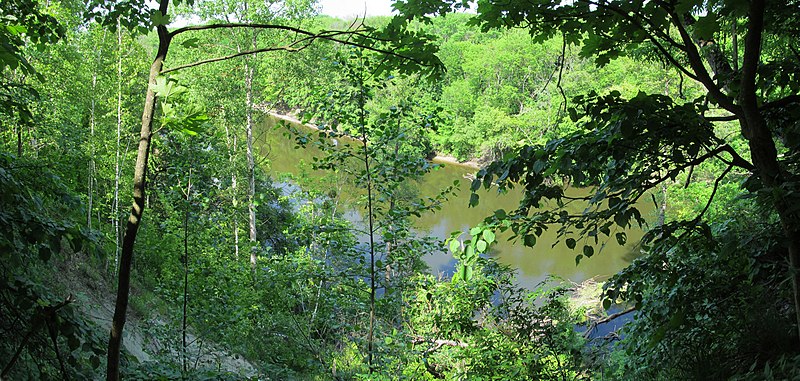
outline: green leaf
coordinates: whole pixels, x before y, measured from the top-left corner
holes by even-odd
[[[474,207],[478,205],[479,201],[479,197],[476,193],[472,193],[470,196],[469,206],[472,207]]]
[[[529,234],[524,236],[524,245],[527,246],[532,247],[536,245],[536,243],[537,239],[535,235],[531,234]]]
[[[159,10],[157,10],[151,14],[150,20],[153,26],[168,25],[170,22],[170,17],[169,15],[165,15]]]
[[[536,160],[532,168],[533,172],[538,174],[540,173],[546,168],[547,164],[546,162],[540,160]]]
[[[487,244],[485,241],[481,240],[478,240],[476,244],[477,251],[482,253],[483,251],[484,253],[487,248]]]
[[[494,242],[496,237],[494,232],[493,232],[489,230],[484,230],[482,234],[483,239],[485,240],[487,244],[490,244]]]
[[[602,304],[604,309],[607,310],[611,308],[612,302],[611,300],[606,298],[605,300],[604,298]]]
[[[620,232],[615,234],[616,239],[619,245],[624,245],[626,242],[627,238],[625,233],[624,232]]]
[[[565,242],[567,247],[570,249],[574,249],[576,246],[576,240],[572,238],[567,238]]]
[[[181,42],[181,46],[188,49],[189,48],[194,48],[198,47],[199,43],[198,45],[199,39],[197,38],[191,38]]]
[[[463,260],[467,262],[471,262],[475,257],[476,256],[475,249],[472,245],[470,245],[465,248],[464,253]]]
[[[454,275],[453,279],[451,280],[454,282],[458,282],[459,280],[466,281],[467,279],[467,268],[464,264],[460,264],[458,267],[457,271]]]
[[[460,243],[458,240],[454,239],[452,239],[449,246],[450,250],[452,253],[456,253],[459,251],[460,247]]]
[[[694,25],[694,29],[693,33],[695,37],[704,40],[709,40],[713,39],[715,34],[719,32],[721,27],[716,15],[712,14],[708,14],[705,16],[701,17],[696,21]]]
[[[186,87],[178,85],[177,81],[164,75],[156,77],[156,84],[151,84],[150,87],[159,97],[166,98],[179,95],[189,90]]]
[[[588,245],[584,245],[583,250],[583,255],[587,256],[585,257],[590,257],[594,255],[594,249],[592,246]]]

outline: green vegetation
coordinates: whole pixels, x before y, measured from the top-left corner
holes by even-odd
[[[64,379],[499,380],[713,380],[796,379],[800,371],[800,205],[797,178],[800,56],[791,43],[800,32],[800,4],[758,1],[477,1],[476,14],[457,12],[471,2],[398,0],[399,16],[347,21],[316,15],[313,1],[160,1],[156,10],[143,2],[0,0],[0,379]],[[519,288],[512,269],[491,258],[497,239],[511,235],[519,245],[534,246],[547,229],[558,231],[558,245],[574,251],[576,266],[606,245],[625,244],[631,227],[647,229],[630,265],[604,282],[579,285],[552,277],[534,289]],[[496,211],[481,223],[444,241],[416,233],[414,222],[449,201],[472,207],[482,202],[481,187],[503,193],[524,188],[518,209]],[[296,145],[321,152],[291,179],[271,173],[269,152],[259,152],[259,121],[265,111],[292,115],[318,125],[312,133],[287,123],[282,126]],[[480,162],[469,200],[454,200],[458,181],[434,194],[419,194],[418,182],[439,167],[428,160],[438,154]],[[456,262],[452,273],[433,276],[424,259],[428,254],[451,255]],[[174,26],[177,20],[200,20],[199,26]],[[584,198],[568,192],[570,186],[589,190]]]

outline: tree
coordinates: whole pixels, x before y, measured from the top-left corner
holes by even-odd
[[[207,19],[217,20],[221,22],[238,22],[242,23],[267,22],[273,23],[299,20],[311,13],[312,9],[311,4],[306,2],[295,2],[285,4],[281,1],[272,1],[260,3],[251,3],[247,1],[229,2],[214,2],[207,1],[197,4],[202,11],[201,16]],[[253,147],[253,130],[255,126],[254,111],[255,105],[254,97],[259,89],[253,85],[258,62],[246,54],[243,58],[243,77],[245,97],[244,107],[248,188],[247,194],[248,214],[248,235],[252,246],[258,242],[256,220],[256,162]],[[264,30],[257,28],[235,28],[229,30],[233,45],[228,47],[237,54],[257,49],[259,43],[265,41]],[[255,271],[257,260],[257,251],[254,246],[250,251],[251,270]],[[238,243],[238,229],[234,233]],[[235,184],[236,178],[234,174],[232,180]],[[266,36],[267,41],[271,36]]]
[[[393,297],[400,302],[408,278],[421,268],[421,255],[436,248],[427,239],[414,237],[410,232],[411,219],[427,211],[437,210],[454,187],[449,187],[433,197],[415,199],[410,184],[437,167],[427,161],[420,126],[429,126],[432,116],[418,110],[411,95],[401,92],[394,97],[375,100],[376,91],[390,86],[395,79],[392,75],[385,79],[374,75],[373,67],[380,57],[356,48],[340,52],[336,59],[340,77],[336,84],[321,93],[328,93],[315,109],[331,122],[320,126],[319,139],[313,140],[293,127],[288,127],[300,146],[305,146],[311,141],[324,155],[314,158],[314,168],[347,174],[358,189],[365,190],[364,230],[357,233],[369,239],[363,254],[368,254],[369,282],[369,321],[366,341],[368,370],[371,375],[380,361],[375,338],[378,327],[378,289],[384,289],[383,298]],[[388,314],[396,319],[400,311]]]
[[[294,51],[301,50],[317,40],[325,40],[360,47],[381,53],[392,58],[384,61],[384,69],[395,64],[402,72],[416,71],[423,67],[437,69],[439,65],[432,46],[424,43],[427,37],[419,33],[407,32],[395,26],[379,31],[364,26],[344,31],[323,31],[316,33],[290,26],[277,24],[235,23],[212,23],[207,25],[183,27],[170,31],[167,26],[170,21],[168,0],[160,0],[157,9],[149,9],[144,2],[137,0],[115,3],[109,3],[103,0],[89,1],[87,17],[97,19],[113,28],[118,22],[125,27],[145,32],[151,28],[155,29],[158,39],[156,54],[150,69],[148,90],[145,97],[133,184],[133,204],[124,235],[119,270],[117,297],[109,342],[107,361],[107,380],[115,380],[119,378],[120,349],[129,296],[131,264],[137,235],[145,205],[146,178],[157,98],[170,90],[170,81],[165,78],[164,74],[189,67],[272,51]],[[289,42],[283,45],[275,45],[202,60],[164,70],[164,64],[173,39],[187,33],[206,31],[216,29],[242,29],[283,31],[289,34]],[[408,45],[408,41],[423,41],[415,46]],[[157,94],[157,88],[161,88],[163,94]],[[191,41],[185,41],[184,45],[191,46]]]
[[[6,118],[10,118],[15,123],[17,146],[17,156],[21,156],[23,151],[22,138],[22,132],[23,126],[30,126],[33,122],[33,115],[29,107],[29,102],[38,99],[38,92],[24,81],[26,76],[36,77],[40,80],[44,79],[29,61],[25,53],[26,46],[35,46],[43,48],[45,44],[52,44],[64,37],[65,29],[54,17],[49,14],[42,12],[37,1],[29,0],[4,0],[0,3],[1,15],[4,23],[0,27],[0,73],[3,77],[0,81],[0,124],[5,126]],[[7,71],[11,74],[10,78],[6,77]]]
[[[581,46],[581,56],[593,58],[600,67],[616,58],[645,50],[686,77],[704,86],[706,97],[681,104],[674,97],[641,93],[632,99],[623,99],[617,91],[607,95],[590,94],[576,98],[569,114],[584,130],[542,145],[524,145],[481,171],[472,188],[488,187],[495,181],[502,190],[520,183],[527,191],[517,211],[499,211],[488,221],[501,229],[510,229],[530,245],[551,224],[560,224],[559,233],[568,247],[575,248],[579,239],[585,243],[577,259],[595,254],[589,240],[597,243],[601,235],[610,236],[614,230],[646,223],[635,203],[660,184],[705,162],[724,163],[705,207],[695,218],[671,222],[653,230],[645,238],[645,242],[708,231],[703,216],[713,201],[719,183],[735,179],[735,170],[747,173],[742,194],[756,196],[775,213],[782,227],[792,283],[797,326],[800,331],[800,218],[797,165],[799,117],[792,110],[800,101],[800,79],[797,75],[800,57],[788,41],[800,31],[800,2],[774,2],[755,0],[749,2],[684,0],[680,1],[507,1],[477,0],[477,17],[473,21],[484,29],[526,27],[537,42],[560,34],[568,44]],[[428,21],[431,14],[443,14],[475,3],[467,1],[424,2],[413,0],[395,2],[402,15],[394,22],[401,23],[414,19]],[[580,201],[589,202],[583,213],[570,214],[560,207],[577,200],[564,193],[561,181],[595,189],[593,193]],[[724,122],[736,122],[747,145],[738,151],[716,131]],[[532,212],[549,200],[558,207]],[[719,43],[726,34],[732,38],[731,47]],[[624,232],[614,233],[620,244],[626,240]],[[741,34],[745,44],[737,44]]]

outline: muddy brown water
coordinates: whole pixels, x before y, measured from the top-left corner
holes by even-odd
[[[491,253],[500,262],[517,270],[518,283],[530,289],[551,274],[576,282],[595,277],[602,279],[612,275],[626,266],[638,253],[636,245],[643,233],[639,230],[627,230],[628,242],[625,246],[618,246],[613,236],[595,247],[596,254],[590,258],[584,258],[576,267],[575,258],[578,252],[569,249],[562,243],[552,247],[556,239],[557,227],[552,227],[537,239],[537,244],[534,248],[526,247],[519,241],[507,241],[507,235],[501,234]],[[454,231],[467,231],[498,209],[512,210],[516,207],[521,196],[519,191],[500,195],[492,189],[480,192],[480,203],[475,207],[468,207],[470,197],[469,178],[475,169],[459,165],[445,164],[440,168],[429,173],[416,185],[419,197],[433,196],[457,180],[461,186],[437,212],[424,214],[414,224],[417,232],[445,239]],[[286,135],[286,129],[275,127],[280,120],[268,115],[256,132],[256,147],[262,157],[266,158],[267,169],[276,177],[283,173],[297,175],[302,171],[313,177],[322,177],[326,173],[311,170],[312,158],[320,153],[314,148],[295,148],[295,142]],[[424,259],[434,273],[452,274],[455,262],[449,251],[425,254]],[[351,206],[347,218],[358,220],[362,211]],[[349,184],[339,184],[341,194],[357,193]],[[307,133],[314,131],[299,124],[294,125]],[[570,193],[579,194],[586,191],[571,189]]]

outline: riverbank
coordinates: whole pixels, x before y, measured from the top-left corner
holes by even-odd
[[[458,166],[475,170],[479,170],[481,166],[477,161],[473,160],[462,162],[453,156],[441,155],[436,154],[430,161],[434,163]],[[278,119],[295,124],[301,124],[310,129],[319,130],[319,128],[316,124],[310,123],[304,123],[294,115],[283,114],[268,110],[261,110],[266,114]]]

